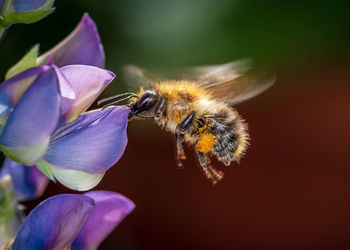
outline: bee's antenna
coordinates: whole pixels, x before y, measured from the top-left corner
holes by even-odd
[[[137,96],[138,95],[130,95],[130,96],[123,98],[113,102],[107,104],[103,106],[102,105],[102,109],[106,108],[106,107],[118,104],[124,101]]]
[[[155,115],[151,115],[149,116],[137,114],[138,117],[147,118],[153,118],[157,116]]]
[[[115,99],[129,95],[127,98],[127,99],[124,98],[120,100],[124,100],[122,101],[129,99],[132,97],[136,97],[138,96],[134,93],[128,92],[130,93],[124,93],[117,95],[105,98],[98,101],[97,104],[99,106],[104,103],[108,102],[112,100],[116,100]]]

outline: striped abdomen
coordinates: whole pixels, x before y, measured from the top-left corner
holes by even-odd
[[[221,161],[226,165],[230,165],[231,161],[239,162],[240,157],[243,156],[246,149],[249,144],[249,137],[246,124],[240,116],[234,109],[228,109],[220,113],[211,118],[211,131],[215,138],[215,142],[212,151],[218,158]]]

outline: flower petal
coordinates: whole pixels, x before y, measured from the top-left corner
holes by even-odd
[[[25,0],[18,0],[14,1],[11,1],[11,7],[17,11],[27,11],[34,10],[38,9],[44,5],[49,0],[30,0],[31,1]],[[50,0],[49,1],[49,2],[53,2],[54,1]]]
[[[61,115],[65,115],[71,108],[76,98],[76,95],[73,88],[65,76],[59,68],[54,65],[52,66],[55,68],[59,83],[60,92],[61,96]]]
[[[93,199],[84,195],[76,194],[61,194],[49,198],[41,203],[31,211],[21,228],[13,244],[13,250],[22,249],[62,249],[69,248],[89,216],[93,209],[94,205]]]
[[[100,244],[114,229],[135,207],[134,203],[122,195],[114,192],[106,191],[93,191],[83,194],[88,196],[95,201],[95,207],[93,211],[77,237],[74,241],[71,248],[73,250],[78,250],[97,249]]]
[[[49,66],[39,66],[41,67],[32,68],[23,72],[0,84],[0,120],[6,120],[9,113],[25,92],[29,87],[34,82],[38,75],[48,70]]]
[[[52,55],[54,63],[60,67],[68,65],[76,64],[80,64],[96,66],[104,69],[105,63],[105,56],[104,51],[96,25],[86,12],[78,25],[72,33],[61,42],[53,48],[38,58],[38,66],[46,62]]]
[[[105,173],[104,172],[99,174],[92,174],[85,172],[77,170],[67,169],[61,169],[49,164],[48,164],[51,171],[51,172],[58,181],[63,185],[71,189],[79,191],[86,191],[91,189],[97,185],[102,179]]]
[[[53,136],[48,150],[44,157],[45,160],[58,168],[78,170],[93,174],[98,174],[104,172],[115,164],[119,160],[123,153],[127,143],[126,129],[128,120],[129,108],[122,106],[110,107],[100,110],[95,110],[82,114],[73,122],[59,129]]]
[[[67,114],[66,119],[68,122],[74,120],[81,113],[87,110],[94,101],[114,78],[115,76],[112,72],[92,66],[82,65],[72,65],[61,68],[62,72],[74,90],[76,96],[75,101],[71,108]]]
[[[0,138],[0,142],[3,150],[7,153],[9,157],[16,161],[29,166],[33,165],[45,154],[50,137],[55,130],[57,125],[60,113],[60,96],[57,76],[54,68],[51,68],[45,72],[41,73],[35,81],[22,96],[9,117],[4,127]]]
[[[31,167],[28,167],[16,162],[15,162],[8,158],[6,158],[0,170],[0,178],[6,175],[10,175],[13,183],[13,187],[16,199],[22,201],[34,199],[40,197],[46,188],[49,180],[46,176],[39,171],[35,166]]]

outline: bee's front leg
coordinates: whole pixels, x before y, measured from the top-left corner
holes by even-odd
[[[192,125],[195,118],[196,113],[193,111],[178,125],[177,132],[178,130],[177,137],[177,163],[178,167],[183,168],[183,164],[182,161],[186,159],[186,156],[183,147],[184,138],[184,134],[189,130]]]

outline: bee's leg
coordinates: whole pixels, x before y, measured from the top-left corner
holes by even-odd
[[[178,134],[176,138],[177,140],[177,165],[179,168],[183,168],[183,164],[182,161],[186,159],[186,157],[183,146],[184,139],[184,135],[182,134]]]
[[[182,161],[186,159],[185,153],[183,147],[184,138],[184,134],[191,126],[194,120],[195,114],[196,114],[193,110],[178,126],[178,131],[179,131],[177,135],[177,161],[178,167],[183,168],[183,164]]]
[[[203,152],[196,151],[197,153],[198,159],[204,173],[209,180],[211,180],[214,186],[218,181],[213,173],[210,171],[212,167],[210,165],[210,161],[207,154],[201,153]]]
[[[208,133],[204,133],[203,135],[202,133],[200,140],[197,142],[196,149],[200,164],[207,177],[207,178],[211,180],[213,184],[215,184],[220,180],[222,179],[223,175],[222,171],[217,171],[214,167],[210,165],[210,161],[208,157],[208,154],[212,148],[215,140],[213,135]]]
[[[221,180],[223,178],[224,174],[222,171],[220,171],[216,170],[213,166],[209,165],[208,167],[210,172],[211,172],[214,177],[216,181],[217,182]],[[215,184],[214,182],[213,184]]]

